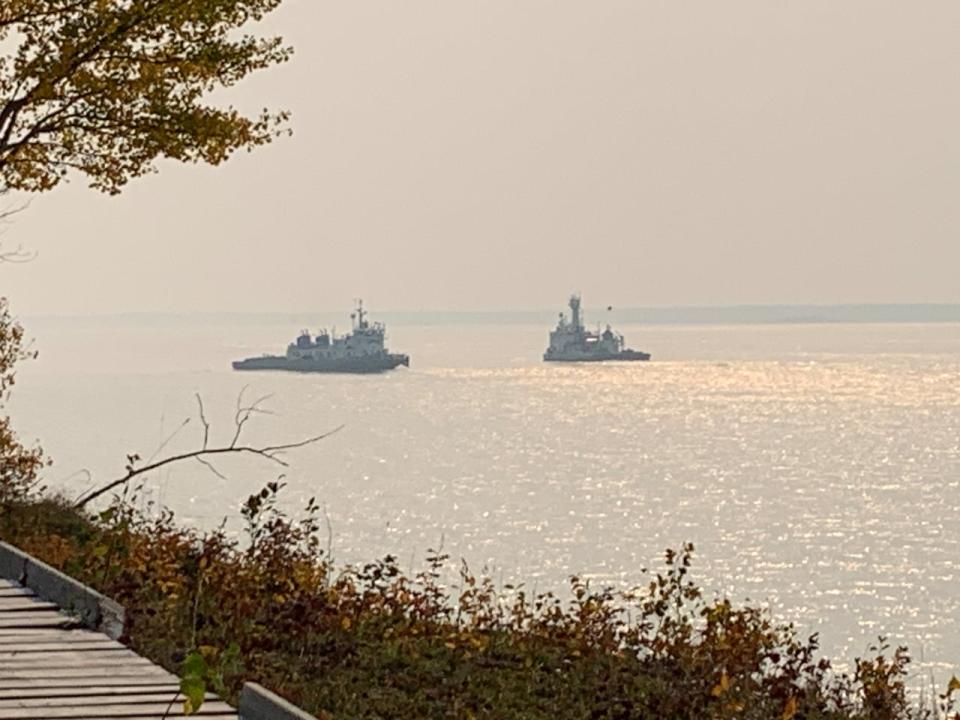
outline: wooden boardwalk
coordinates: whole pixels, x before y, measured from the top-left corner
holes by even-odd
[[[183,716],[183,697],[179,695],[179,679],[102,633],[86,629],[79,621],[61,613],[56,605],[41,600],[30,590],[14,582],[0,578],[0,720],[47,720],[66,719],[111,720],[122,718],[141,720]],[[237,710],[210,695],[196,716],[203,718],[238,718]]]

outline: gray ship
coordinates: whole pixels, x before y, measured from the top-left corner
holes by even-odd
[[[581,314],[581,299],[579,295],[571,295],[569,302],[571,320],[567,319],[564,313],[560,313],[558,325],[550,334],[550,343],[543,357],[544,361],[575,362],[620,361],[648,361],[652,356],[648,353],[626,348],[623,336],[614,332],[608,324],[604,332],[590,332],[584,327]]]
[[[324,330],[313,338],[306,330],[288,347],[285,356],[272,356],[268,355],[232,362],[234,370],[281,370],[297,372],[356,373],[375,373],[390,370],[402,365],[409,367],[409,356],[405,354],[389,353],[385,347],[385,326],[381,323],[369,323],[362,301],[358,301],[357,308],[351,316],[352,332],[339,337]]]

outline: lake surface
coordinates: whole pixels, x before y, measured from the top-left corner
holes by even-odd
[[[804,633],[821,632],[825,653],[853,659],[881,632],[910,646],[925,672],[941,677],[960,666],[960,324],[685,326],[620,327],[633,347],[653,352],[652,363],[569,366],[539,363],[548,332],[542,325],[391,325],[389,345],[412,356],[412,368],[371,377],[233,373],[229,360],[281,349],[299,327],[261,322],[235,324],[42,319],[26,323],[42,356],[22,369],[10,408],[23,439],[38,438],[55,461],[49,483],[73,493],[121,474],[128,451],[148,457],[180,427],[165,451],[196,448],[201,436],[194,393],[202,394],[215,440],[228,441],[237,395],[272,395],[266,406],[275,414],[258,416],[248,429],[250,442],[293,441],[345,424],[336,436],[289,454],[289,469],[248,457],[217,464],[226,481],[197,464],[174,467],[150,479],[146,491],[187,521],[206,528],[235,513],[245,496],[284,472],[288,507],[298,508],[315,494],[326,506],[337,560],[360,563],[390,553],[417,568],[429,548],[440,548],[505,582],[523,582],[540,590],[562,588],[571,573],[625,589],[643,581],[642,567],[658,566],[664,548],[696,543],[696,577],[709,591],[770,603],[779,619],[795,621]]]

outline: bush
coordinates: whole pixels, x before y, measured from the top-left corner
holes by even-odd
[[[43,455],[39,448],[28,448],[21,443],[13,429],[9,418],[3,414],[4,405],[15,382],[15,366],[18,361],[33,356],[23,345],[23,329],[10,315],[6,299],[0,296],[0,519],[7,513],[9,504],[24,498],[37,482],[37,474],[44,464]]]
[[[694,547],[667,552],[663,569],[645,586],[627,594],[596,588],[574,576],[566,600],[549,593],[530,595],[521,587],[496,588],[490,579],[461,568],[459,588],[449,590],[441,582],[448,557],[431,553],[422,572],[409,578],[391,557],[360,567],[335,568],[320,549],[317,504],[311,500],[302,519],[292,520],[276,509],[281,485],[274,482],[243,505],[247,539],[243,544],[220,530],[205,534],[176,525],[172,513],[143,514],[128,497],[120,497],[99,516],[79,512],[62,500],[37,497],[20,502],[0,525],[1,536],[119,600],[128,612],[128,640],[135,649],[175,672],[191,650],[203,654],[212,688],[234,701],[244,680],[256,680],[321,717],[340,718],[777,718],[886,720],[937,717],[936,710],[910,705],[904,683],[909,657],[903,648],[876,647],[876,657],[857,660],[853,677],[832,673],[829,661],[818,657],[816,636],[801,640],[792,626],[775,623],[765,610],[736,606],[726,599],[707,600],[689,576]],[[940,711],[953,712],[946,694]]]

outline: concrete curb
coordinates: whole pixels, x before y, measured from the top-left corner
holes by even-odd
[[[121,605],[46,564],[0,540],[0,576],[16,581],[35,592],[40,598],[56,604],[64,611],[77,615],[84,625],[101,632],[113,639],[117,639],[124,633],[125,613]]]
[[[239,714],[240,720],[317,720],[315,717],[300,709],[256,683],[246,682],[242,689],[239,705]]]

